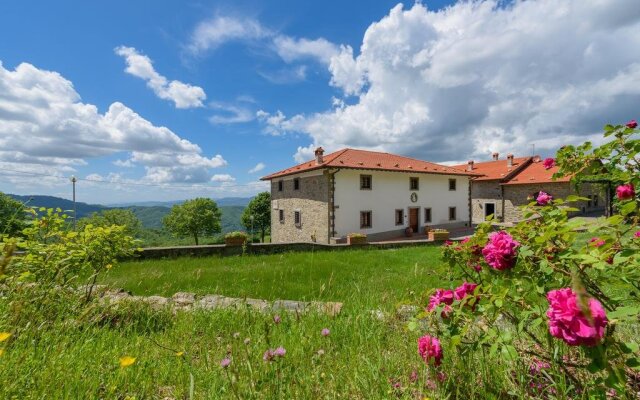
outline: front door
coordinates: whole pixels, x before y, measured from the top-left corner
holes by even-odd
[[[495,203],[485,203],[485,219],[490,216],[493,216],[494,220],[495,218]]]
[[[413,232],[418,232],[419,216],[419,208],[410,208],[409,211],[409,226],[412,228]]]

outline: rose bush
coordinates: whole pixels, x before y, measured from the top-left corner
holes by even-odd
[[[558,165],[559,171],[555,176],[571,176],[572,182],[578,189],[585,184],[598,185],[612,202],[615,214],[592,221],[569,217],[578,210],[571,204],[585,199],[574,195],[564,199],[553,199],[543,191],[523,209],[523,220],[511,228],[495,232],[490,221],[478,226],[474,235],[463,241],[443,246],[443,255],[451,267],[452,286],[462,284],[455,289],[439,288],[431,295],[426,310],[409,324],[410,329],[426,329],[430,333],[419,340],[419,352],[422,357],[428,356],[433,340],[437,338],[439,360],[452,359],[447,354],[460,356],[459,366],[470,365],[464,359],[479,354],[500,357],[513,363],[515,381],[520,380],[517,365],[545,364],[544,375],[536,375],[536,386],[546,391],[536,395],[544,398],[562,393],[565,399],[580,395],[598,398],[614,391],[619,394],[634,392],[640,366],[638,341],[631,332],[636,331],[640,312],[640,241],[638,237],[639,209],[635,189],[640,183],[640,143],[634,120],[630,124],[605,127],[605,137],[613,139],[594,149],[590,143],[563,147],[554,159],[545,159],[544,167]],[[452,366],[449,375],[459,372]],[[447,361],[439,369],[447,369]]]

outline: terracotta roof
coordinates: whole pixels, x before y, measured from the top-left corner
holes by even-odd
[[[502,185],[532,184],[539,183],[551,183],[568,182],[571,180],[571,176],[567,176],[553,180],[552,175],[558,171],[558,167],[554,167],[547,170],[544,168],[542,160],[535,161],[535,160],[521,171]]]
[[[406,172],[471,176],[478,175],[474,172],[468,172],[463,169],[443,165],[387,153],[361,150],[346,148],[324,156],[322,164],[318,165],[315,160],[309,161],[263,177],[261,180],[270,180],[279,177],[325,168],[342,168]]]
[[[474,179],[476,181],[499,180],[507,179],[527,165],[531,159],[531,157],[520,157],[518,158],[514,158],[512,168],[508,167],[508,160],[506,159],[494,161],[482,162],[474,162],[473,172],[481,174],[483,175]],[[468,170],[468,164],[456,165],[455,168],[464,170]]]

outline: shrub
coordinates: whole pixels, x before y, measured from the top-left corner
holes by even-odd
[[[249,235],[247,233],[238,231],[234,231],[234,232],[227,233],[225,236],[225,239],[238,239],[242,238],[243,239],[248,240]]]
[[[492,357],[499,355],[513,365],[515,383],[531,379],[517,373],[517,365],[536,365],[538,387],[544,389],[535,395],[545,398],[560,393],[567,397],[582,396],[603,398],[613,389],[619,394],[626,393],[640,363],[637,357],[638,344],[635,338],[620,333],[627,324],[637,324],[640,311],[640,241],[638,237],[638,199],[632,189],[640,184],[640,163],[636,156],[640,151],[636,130],[627,126],[606,126],[605,137],[613,136],[614,140],[587,153],[591,144],[560,149],[557,161],[561,173],[573,174],[573,182],[608,181],[619,188],[616,203],[620,214],[592,222],[568,218],[569,213],[577,211],[571,204],[583,199],[577,196],[542,202],[536,199],[523,208],[524,220],[511,229],[491,233],[490,222],[480,224],[473,236],[458,243],[443,246],[443,254],[451,267],[453,280],[464,284],[455,290],[439,288],[434,291],[426,311],[418,317],[426,323],[432,337],[437,337],[442,344],[445,361],[448,354],[459,353],[464,365],[476,349]],[[590,240],[582,238],[578,231],[585,231],[598,237]],[[584,169],[584,165],[600,164],[595,177],[593,169]],[[420,321],[413,321],[409,327],[417,329]]]

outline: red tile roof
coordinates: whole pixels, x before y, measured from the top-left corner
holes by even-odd
[[[498,180],[507,179],[519,171],[531,161],[531,157],[520,157],[518,158],[514,158],[512,167],[508,167],[508,159],[484,162],[474,162],[473,172],[483,175],[473,180],[477,181]],[[456,165],[454,168],[466,170],[468,169],[468,164]]]
[[[538,159],[535,160],[520,172],[503,184],[506,185],[529,184],[548,183],[568,182],[571,180],[571,176],[567,176],[553,180],[552,175],[558,171],[558,167],[554,167],[547,170],[544,168],[542,160]]]
[[[387,153],[369,151],[346,148],[324,156],[322,164],[318,165],[315,160],[309,161],[287,169],[265,176],[260,180],[269,180],[280,177],[324,168],[342,168],[405,172],[439,174],[454,175],[477,176],[475,172],[469,172],[462,169],[443,165]]]

